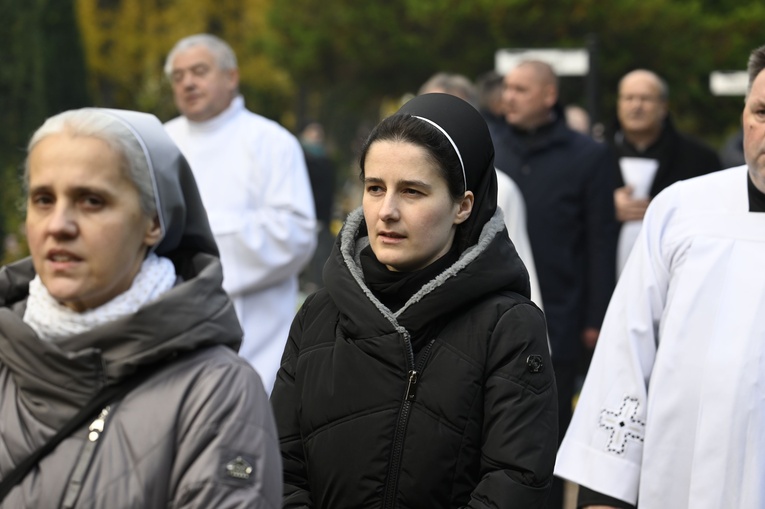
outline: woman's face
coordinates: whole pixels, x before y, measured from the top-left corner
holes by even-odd
[[[362,204],[372,250],[379,261],[393,271],[414,271],[427,266],[448,252],[453,242],[456,226],[468,218],[472,209],[473,195],[468,191],[458,204],[454,202],[449,193],[447,183],[424,148],[408,142],[376,141],[368,148],[365,163],[364,190]]]
[[[143,261],[147,247],[157,242],[160,234],[157,222],[144,214],[140,207],[138,190],[121,169],[121,157],[102,140],[91,137],[72,137],[67,134],[56,134],[43,138],[29,154],[29,190],[26,221],[27,236],[34,267],[42,282],[52,296],[62,304],[78,312],[97,307],[109,301],[129,288]]]

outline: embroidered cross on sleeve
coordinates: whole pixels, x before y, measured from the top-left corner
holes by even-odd
[[[645,423],[636,417],[639,409],[639,402],[637,398],[626,396],[617,412],[606,409],[602,410],[599,419],[599,426],[609,432],[610,436],[606,446],[607,451],[614,453],[618,455],[624,454],[628,440],[639,442],[643,442]]]

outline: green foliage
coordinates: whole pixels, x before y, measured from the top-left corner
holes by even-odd
[[[609,124],[614,115],[617,83],[622,74],[639,67],[651,68],[666,78],[671,90],[671,110],[680,127],[716,145],[738,125],[742,98],[712,97],[708,84],[710,71],[744,69],[749,51],[765,41],[760,34],[765,18],[765,4],[752,0],[620,0],[613,2],[582,0],[391,0],[384,2],[353,2],[349,0],[295,0],[274,3],[269,17],[275,34],[266,47],[276,62],[289,71],[310,96],[323,98],[324,106],[313,100],[311,114],[327,124],[329,133],[353,131],[339,124],[353,120],[335,111],[356,111],[356,122],[377,120],[360,115],[377,113],[379,109],[371,106],[416,90],[429,76],[438,71],[458,72],[472,78],[493,67],[495,51],[500,48],[583,48],[591,35],[597,38],[599,53],[599,109],[603,121]],[[585,103],[584,79],[565,78],[561,97],[568,102]],[[339,93],[354,89],[356,94]]]
[[[0,32],[0,46],[3,52],[2,66],[0,66],[0,124],[3,128],[0,132],[0,260],[3,256],[3,240],[6,233],[21,234],[22,213],[19,205],[23,200],[20,182],[20,168],[25,155],[24,148],[30,135],[48,116],[67,109],[89,105],[85,82],[85,68],[74,15],[73,0],[31,0],[10,5],[8,0],[2,5],[3,28]],[[7,256],[16,256],[23,253],[8,253]]]
[[[649,68],[664,76],[670,87],[671,112],[680,128],[717,145],[739,126],[742,97],[712,97],[708,83],[711,70],[744,70],[750,49],[765,43],[761,34],[765,19],[765,3],[757,0],[513,0],[369,0],[83,0],[0,0],[0,17],[5,25],[0,35],[4,66],[0,66],[0,145],[0,213],[6,216],[5,229],[14,231],[20,226],[18,173],[27,137],[48,115],[64,109],[88,104],[150,111],[165,121],[176,114],[168,83],[161,72],[166,54],[179,38],[204,31],[220,35],[230,43],[239,57],[242,92],[250,108],[295,130],[308,118],[322,122],[334,147],[353,179],[355,148],[380,117],[389,113],[436,71],[457,72],[473,78],[494,67],[494,53],[501,48],[585,48],[590,40],[598,41],[598,108],[603,122],[610,123],[614,115],[617,83],[622,74],[639,67]],[[586,105],[585,81],[581,78],[563,78],[561,100]],[[84,76],[78,27],[87,65]]]
[[[220,36],[230,44],[238,56],[242,91],[248,106],[268,117],[288,123],[294,87],[287,73],[273,65],[263,50],[269,31],[265,16],[272,0],[161,0],[77,0],[79,26],[82,31],[89,71],[89,86],[96,105],[145,111],[155,114],[162,120],[168,120],[177,114],[169,85],[162,72],[166,55],[178,40],[192,34],[206,32]]]

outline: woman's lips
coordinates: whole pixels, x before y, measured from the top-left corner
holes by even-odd
[[[395,232],[387,231],[382,231],[377,233],[382,242],[387,243],[398,243],[405,239],[405,235],[400,234]]]
[[[75,264],[82,261],[82,258],[69,251],[63,250],[52,250],[48,252],[46,259],[55,269],[62,269],[70,267]]]

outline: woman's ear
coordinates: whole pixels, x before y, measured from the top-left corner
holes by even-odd
[[[466,191],[465,194],[458,204],[458,208],[456,216],[453,224],[460,224],[467,220],[471,214],[474,202],[474,194],[470,191]]]
[[[144,244],[149,247],[154,246],[160,240],[161,236],[161,229],[159,220],[156,214],[153,219],[148,220],[144,240]]]

